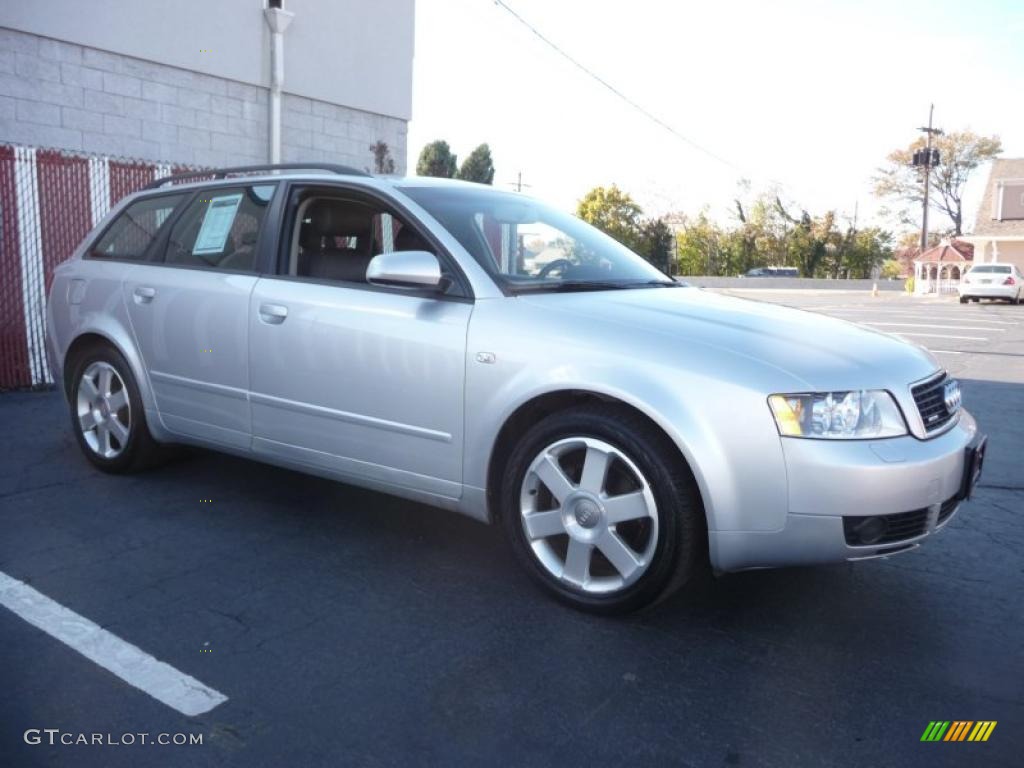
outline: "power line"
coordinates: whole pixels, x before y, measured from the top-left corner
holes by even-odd
[[[506,11],[544,43],[572,64],[627,104],[664,129],[693,148],[711,158],[737,171],[742,176],[748,175],[743,168],[713,152],[689,138],[630,98],[621,91],[573,57],[547,37],[510,7],[502,0],[493,0],[494,4]]]

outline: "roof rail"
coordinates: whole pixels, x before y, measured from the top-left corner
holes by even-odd
[[[229,175],[252,173],[262,171],[295,170],[321,170],[343,175],[369,177],[369,173],[352,167],[337,164],[316,162],[292,163],[257,165],[204,169],[161,177],[148,184],[144,189],[155,189],[169,183],[178,182],[201,177],[205,178],[222,179]]]

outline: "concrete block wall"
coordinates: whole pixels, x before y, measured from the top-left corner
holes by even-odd
[[[0,141],[161,162],[213,166],[240,165],[265,162],[268,156],[268,89],[0,27]],[[406,172],[406,121],[285,93],[282,109],[282,160],[287,161],[328,161],[366,168],[373,166],[370,145],[381,139],[389,145],[399,173]]]

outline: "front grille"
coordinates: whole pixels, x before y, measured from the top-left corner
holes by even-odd
[[[927,433],[934,432],[950,422],[954,415],[946,408],[944,386],[947,379],[947,373],[942,374],[921,384],[914,386],[911,391]]]
[[[942,504],[937,519],[937,525],[941,525],[943,523],[950,517],[960,504],[960,499],[957,497],[952,497]]]
[[[843,524],[846,543],[851,546],[864,546],[883,545],[917,537],[927,532],[929,508],[923,508],[907,512],[867,517],[861,516],[843,516]]]

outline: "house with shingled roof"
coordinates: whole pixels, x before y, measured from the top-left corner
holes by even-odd
[[[975,246],[974,263],[982,263],[996,261],[1015,264],[1024,270],[1024,158],[1010,159],[997,159],[993,161],[988,182],[982,199],[973,233],[963,238]]]

